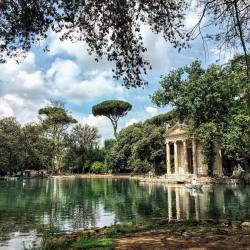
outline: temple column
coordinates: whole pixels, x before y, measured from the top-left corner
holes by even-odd
[[[167,169],[167,174],[171,174],[171,165],[170,150],[170,144],[168,141],[166,144],[166,157],[167,155],[166,159]]]
[[[193,160],[193,170],[195,175],[199,174],[198,173],[197,164],[197,153],[196,142],[194,138],[192,141]]]
[[[168,218],[170,222],[172,219],[172,192],[171,187],[168,186],[167,190],[168,194]]]
[[[183,142],[183,147],[184,161],[184,173],[186,173],[187,175],[188,171],[188,161],[187,148],[187,144],[185,139]]]
[[[175,141],[174,144],[174,164],[175,174],[178,174],[178,152],[177,141]]]

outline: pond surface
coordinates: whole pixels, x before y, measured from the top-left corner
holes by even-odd
[[[220,185],[208,187],[203,187],[203,191],[199,193],[189,191],[181,186],[172,186],[149,184],[142,184],[135,180],[119,179],[65,179],[55,178],[53,179],[38,179],[10,181],[0,181],[0,250],[10,250],[21,249],[28,246],[32,241],[36,241],[39,230],[44,225],[53,225],[59,227],[61,231],[69,232],[94,226],[106,226],[117,223],[132,222],[139,224],[151,223],[155,220],[163,218],[172,219],[191,219],[226,218],[234,220],[250,220],[250,186],[232,186]]]

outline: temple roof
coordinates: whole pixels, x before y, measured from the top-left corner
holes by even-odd
[[[184,124],[176,123],[175,125],[168,129],[167,129],[165,134],[168,138],[173,136],[174,137],[178,136],[179,135],[183,135],[187,133],[188,126]]]

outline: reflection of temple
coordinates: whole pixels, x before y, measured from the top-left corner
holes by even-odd
[[[204,162],[204,158],[201,152],[202,147],[199,142],[195,138],[189,139],[187,135],[187,126],[182,124],[177,123],[176,125],[166,130],[166,143],[167,175],[172,174],[177,174],[181,175],[185,174],[204,175],[204,176],[208,175],[208,166]],[[213,174],[221,176],[223,174],[222,170],[221,151],[217,143],[215,143],[215,148],[216,154],[215,161],[213,167]]]
[[[216,192],[213,192],[213,188],[211,187],[206,188],[203,193],[192,193],[183,187],[166,186],[167,193],[168,213],[168,218],[170,221],[174,219],[179,220],[198,220],[211,218],[212,214],[210,212],[214,213],[214,208],[217,209],[217,216],[219,213],[220,218],[223,218],[225,215],[224,189],[222,188],[217,189]],[[212,196],[209,195],[211,192]]]

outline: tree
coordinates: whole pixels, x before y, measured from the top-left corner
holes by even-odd
[[[173,125],[177,122],[175,115],[175,110],[172,110],[166,113],[155,116],[146,120],[144,123],[146,126],[146,124],[158,126],[165,126],[166,124]]]
[[[134,124],[125,128],[120,131],[117,137],[117,141],[116,142],[109,151],[109,154],[105,157],[107,157],[107,164],[109,169],[114,172],[132,172],[133,168],[133,166],[129,165],[129,160],[132,154],[132,145],[137,142],[141,137],[142,139],[142,125],[143,124],[139,123],[138,124]]]
[[[99,155],[100,151],[98,147],[98,143],[100,136],[96,127],[92,127],[86,124],[87,125],[76,124],[72,129],[66,140],[67,142],[67,154],[65,159],[69,167],[70,166],[76,168],[83,173],[84,168],[90,166],[86,166],[87,162],[89,164],[93,162],[102,160],[102,156]]]
[[[108,100],[106,101],[105,101],[92,107],[92,112],[94,116],[106,116],[111,122],[113,126],[115,139],[116,137],[117,139],[117,130],[118,122],[120,118],[125,116],[132,108],[132,105],[129,103],[124,101],[116,100]]]
[[[160,106],[164,106],[170,103],[175,109],[176,117],[182,122],[186,122],[189,126],[189,131],[190,135],[197,136],[201,141],[203,145],[203,153],[210,170],[211,170],[214,159],[214,141],[218,140],[225,146],[225,138],[230,138],[230,136],[223,137],[228,133],[231,134],[230,128],[232,122],[238,129],[242,139],[247,140],[247,136],[242,133],[244,129],[239,127],[236,117],[244,115],[249,117],[247,111],[245,103],[246,99],[245,96],[246,82],[247,80],[245,68],[240,68],[235,64],[237,57],[227,66],[211,65],[206,69],[202,69],[200,61],[194,61],[190,66],[178,69],[173,71],[161,80],[160,85],[160,89],[151,97],[154,103]],[[249,161],[249,157],[246,153],[239,163],[244,166]],[[240,147],[250,145],[247,143],[241,143]],[[246,147],[243,152],[249,151]],[[225,153],[228,152],[224,146]],[[235,152],[239,151],[234,147]]]
[[[40,124],[30,123],[25,125],[24,125],[21,130],[21,139],[23,160],[23,164],[25,169],[37,169],[35,170],[44,169],[51,169],[51,161],[53,156],[52,151],[53,153],[51,140],[43,136],[43,130]]]
[[[22,169],[23,167],[23,161],[21,151],[22,151],[21,130],[21,125],[18,123],[14,117],[8,117],[0,120],[0,175],[4,175],[8,173],[11,174],[16,172]]]
[[[157,174],[163,174],[165,171],[166,154],[165,153],[165,142],[164,138],[165,126],[160,126],[152,125],[145,123],[143,127],[143,131],[142,136],[138,141],[131,145],[132,151],[131,157],[129,160],[129,165],[133,167],[133,172],[142,173],[146,173],[152,170]]]
[[[197,37],[197,31],[203,38],[208,37],[231,49],[241,46],[246,54],[247,46],[250,39],[249,27],[250,17],[250,7],[248,1],[242,0],[212,0],[208,1],[200,0],[195,1],[201,10],[201,18],[191,31],[187,31],[184,24],[187,17],[187,11],[194,1],[184,0],[159,1],[147,0],[143,1],[131,0],[96,1],[90,0],[61,1],[57,0],[45,1],[34,0],[28,1],[19,0],[15,1],[9,0],[1,0],[0,5],[0,37],[1,41],[0,52],[0,60],[4,61],[8,57],[22,55],[29,50],[33,45],[47,38],[49,32],[61,33],[61,40],[82,41],[87,42],[89,53],[94,53],[96,61],[105,56],[110,61],[115,62],[114,77],[122,78],[125,86],[130,87],[142,86],[144,82],[142,76],[150,67],[149,62],[143,57],[146,50],[143,44],[141,25],[149,25],[153,33],[162,34],[166,41],[171,43],[175,47],[180,49],[188,46],[188,41]],[[214,26],[217,28],[203,29],[203,21],[208,19],[204,26]],[[212,30],[212,34],[208,32]],[[45,50],[49,49],[45,46]]]
[[[250,116],[246,114],[238,114],[233,116],[224,132],[222,136],[222,144],[226,158],[228,159],[232,166],[235,166],[239,164],[243,167],[248,171],[250,171],[250,125],[249,127],[250,121]]]
[[[60,171],[62,167],[62,160],[65,153],[64,136],[68,126],[77,122],[69,113],[61,103],[57,102],[53,102],[48,106],[39,110],[39,113],[42,126],[46,134],[47,138],[51,139],[52,143],[52,151],[53,155],[52,162],[52,172]]]

